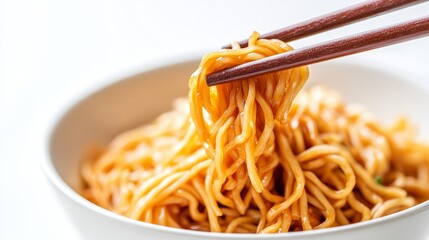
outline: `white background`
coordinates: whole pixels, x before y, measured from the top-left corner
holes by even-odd
[[[45,145],[41,131],[41,122],[49,113],[48,108],[73,88],[84,88],[95,83],[79,80],[93,72],[107,72],[161,57],[199,51],[215,50],[224,44],[247,37],[255,29],[262,33],[295,23],[360,1],[352,0],[326,0],[260,1],[244,0],[236,1],[222,0],[218,1],[188,0],[175,1],[123,0],[26,0],[0,0],[0,153],[0,239],[81,239],[69,220],[40,169],[40,163]],[[369,60],[416,73],[429,82],[429,37],[350,57],[363,61]],[[424,4],[294,43],[295,47],[413,18],[429,14],[429,3]]]

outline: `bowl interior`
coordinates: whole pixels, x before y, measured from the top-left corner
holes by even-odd
[[[78,102],[65,112],[53,130],[50,140],[50,153],[54,166],[63,180],[75,190],[79,188],[80,180],[78,171],[82,158],[91,146],[104,146],[116,135],[121,132],[151,121],[158,115],[172,108],[172,101],[179,97],[186,97],[188,87],[187,82],[190,75],[198,65],[198,61],[190,61],[183,63],[161,67],[132,75],[99,89]],[[391,73],[387,71],[362,65],[340,62],[328,62],[315,65],[310,67],[310,78],[305,87],[322,84],[339,91],[346,102],[358,103],[364,106],[382,120],[392,122],[397,116],[406,115],[417,125],[420,135],[429,137],[429,114],[425,103],[429,103],[429,94],[427,89],[418,86],[407,80],[405,76]]]
[[[121,132],[151,121],[158,115],[171,109],[173,100],[179,97],[186,97],[188,87],[187,82],[190,75],[198,65],[198,61],[189,61],[149,70],[144,69],[139,73],[129,75],[103,87],[80,99],[68,108],[62,110],[63,113],[54,126],[49,139],[49,148],[50,160],[58,176],[69,186],[77,191],[80,186],[79,168],[82,158],[92,145],[102,146],[107,144],[113,137]],[[388,69],[374,68],[367,65],[362,65],[337,61],[332,61],[312,66],[310,70],[310,77],[306,87],[322,84],[339,91],[346,102],[362,104],[379,118],[391,123],[398,115],[405,115],[415,123],[422,136],[429,137],[429,113],[426,105],[429,101],[429,90],[408,80],[408,75],[401,73],[393,73]]]

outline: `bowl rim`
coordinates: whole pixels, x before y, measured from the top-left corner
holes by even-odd
[[[56,130],[58,125],[69,111],[92,95],[97,93],[133,76],[143,74],[177,65],[195,62],[199,62],[203,53],[199,51],[193,53],[174,55],[130,64],[126,67],[108,70],[104,69],[89,73],[84,77],[80,77],[80,81],[87,79],[98,79],[98,81],[85,81],[91,83],[83,87],[72,88],[59,102],[53,101],[54,106],[51,106],[53,110],[47,117],[44,128],[44,155],[41,159],[41,166],[42,170],[49,181],[58,191],[77,204],[83,207],[87,210],[108,218],[111,220],[125,223],[138,227],[180,235],[207,238],[221,237],[229,239],[290,239],[296,237],[302,237],[319,236],[353,230],[357,230],[368,227],[374,227],[381,224],[393,221],[397,219],[418,214],[421,209],[429,208],[429,200],[412,207],[390,215],[368,221],[330,228],[307,231],[271,234],[267,235],[207,232],[173,228],[135,220],[110,211],[99,206],[87,200],[66,183],[55,168],[50,151],[52,144],[52,138]],[[389,74],[393,74],[398,76],[402,79],[407,79],[407,83],[423,89],[429,96],[429,87],[422,83],[424,81],[413,81],[413,79],[428,78],[402,69],[393,68],[387,65],[365,58],[360,58],[365,60],[360,62],[358,56],[353,59],[330,60],[328,64],[340,65],[375,70],[375,71],[384,72],[389,68]]]

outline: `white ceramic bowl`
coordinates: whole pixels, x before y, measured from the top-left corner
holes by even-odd
[[[178,62],[174,64],[163,64],[131,70],[113,78],[106,79],[107,84],[72,102],[63,107],[54,119],[48,134],[47,155],[43,163],[44,170],[73,221],[85,239],[169,240],[252,239],[296,239],[323,240],[346,239],[351,240],[374,239],[426,239],[429,235],[427,224],[429,219],[429,201],[401,212],[382,218],[362,223],[328,229],[294,233],[262,235],[250,234],[227,234],[200,232],[170,228],[136,221],[108,211],[91,203],[79,195],[77,191],[80,183],[78,170],[81,158],[88,146],[93,143],[106,144],[118,133],[150,121],[159,114],[170,109],[173,99],[187,94],[187,80],[199,62],[192,57],[191,60]],[[313,85],[322,83],[338,90],[347,102],[356,102],[368,107],[371,112],[384,119],[391,119],[399,114],[406,114],[418,125],[422,135],[429,137],[429,112],[427,106],[429,102],[429,90],[413,82],[412,75],[383,67],[379,68],[353,63],[337,61],[311,66],[310,77],[307,85]]]

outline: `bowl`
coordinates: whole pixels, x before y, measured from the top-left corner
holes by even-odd
[[[61,106],[51,118],[50,129],[47,133],[46,154],[42,166],[60,200],[82,236],[86,239],[123,239],[180,240],[263,239],[267,240],[278,239],[332,240],[337,239],[359,240],[366,239],[426,239],[429,235],[427,224],[429,217],[429,201],[400,212],[381,218],[361,223],[327,229],[290,233],[260,235],[256,234],[232,234],[201,232],[171,228],[137,221],[106,210],[88,201],[78,194],[80,183],[79,168],[82,157],[90,144],[106,145],[116,134],[152,120],[161,113],[171,109],[173,99],[187,95],[187,82],[190,75],[197,67],[200,59],[191,57],[184,60],[142,66],[100,80],[105,83],[88,91],[84,94],[76,94],[74,98]],[[378,117],[386,121],[404,113],[418,125],[421,136],[429,136],[429,112],[426,107],[429,102],[429,89],[412,80],[418,80],[411,74],[386,67],[350,61],[340,61],[336,60],[311,66],[307,86],[323,84],[333,88],[340,92],[346,102],[354,102],[362,104]]]

